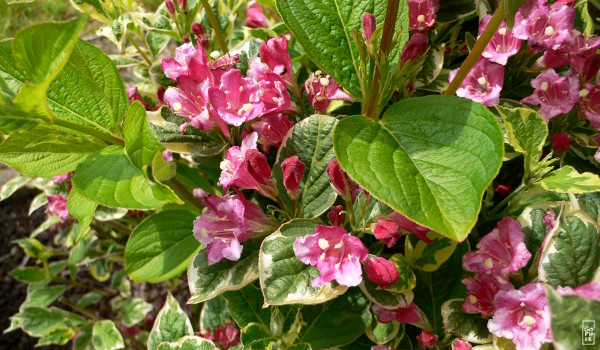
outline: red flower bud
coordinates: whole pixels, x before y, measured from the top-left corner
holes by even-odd
[[[376,29],[376,20],[375,16],[371,13],[364,13],[362,17],[362,23],[364,36],[367,41],[370,41],[372,36]]]
[[[558,153],[561,152],[567,152],[573,139],[565,132],[566,133],[554,134],[552,137],[552,147],[553,151]]]
[[[402,236],[397,222],[393,220],[384,220],[382,219],[377,222],[373,230],[374,236],[379,240],[386,244],[390,248],[394,246],[399,238]]]
[[[266,185],[269,183],[271,175],[271,170],[265,155],[256,150],[250,150],[246,152],[244,162],[240,169],[242,173],[240,177],[249,182],[254,183],[241,187],[250,189],[253,188],[258,189],[262,185]]]
[[[330,211],[327,215],[329,219],[331,224],[334,226],[342,226],[343,223],[345,219],[345,217],[344,213],[342,213],[343,209],[342,205],[338,205],[336,206],[332,206]]]
[[[301,161],[294,155],[284,160],[281,165],[283,171],[283,175],[284,185],[291,197],[297,197],[300,188],[300,184],[302,180],[305,169],[305,164]]]
[[[424,330],[418,335],[417,336],[417,340],[422,348],[425,349],[434,348],[436,343],[437,337],[436,335],[432,333],[425,330]]]
[[[175,8],[173,3],[172,0],[166,0],[165,2],[168,12],[172,14],[175,14]]]
[[[511,186],[507,184],[498,184],[495,189],[496,192],[502,196],[506,196],[510,194],[511,193],[513,189],[512,186]]]
[[[190,37],[188,35],[184,35],[182,38],[183,43],[189,43],[190,41]]]
[[[160,102],[164,102],[164,97],[166,89],[164,87],[160,86],[157,90],[157,98]]]
[[[415,33],[406,45],[402,53],[401,58],[403,64],[410,60],[414,60],[420,57],[427,52],[428,46],[428,37],[421,33]]]
[[[199,38],[203,37],[205,34],[205,32],[201,24],[197,22],[194,22],[191,27],[194,34]]]
[[[365,270],[367,274],[367,278],[371,281],[378,284],[381,289],[386,289],[391,285],[398,281],[399,275],[398,271],[396,267],[395,263],[380,257],[376,257],[367,260],[365,264]]]
[[[328,165],[326,171],[329,176],[334,189],[337,193],[341,195],[344,199],[348,199],[351,194],[351,192],[354,187],[358,187],[353,181],[349,179],[346,173],[342,170],[338,161],[334,158]]]
[[[183,10],[186,11],[187,9],[187,0],[180,0],[180,3]]]

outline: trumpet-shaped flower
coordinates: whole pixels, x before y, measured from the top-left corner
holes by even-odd
[[[473,68],[468,74],[457,91],[457,95],[483,104],[489,107],[499,103],[499,97],[503,86],[504,78],[504,66],[490,62],[489,60],[482,58],[477,62]],[[457,69],[450,72],[449,81],[453,80],[459,70]]]
[[[533,94],[523,99],[522,101],[528,103],[536,105],[541,105],[539,112],[546,120],[548,120],[560,114],[564,114],[569,112],[579,100],[579,83],[577,78],[572,74],[561,77],[552,69],[548,69],[530,82],[531,86],[535,89]]]
[[[486,47],[482,55],[484,57],[497,64],[506,65],[508,58],[515,55],[521,47],[522,42],[523,41],[513,36],[512,30],[508,29],[506,20],[504,20]],[[483,18],[479,26],[479,34],[481,34],[488,24],[491,18],[489,15]]]
[[[463,310],[468,313],[479,313],[484,317],[488,317],[492,316],[494,309],[494,296],[501,290],[509,290],[514,289],[511,283],[504,281],[499,281],[490,274],[478,273],[472,276],[464,278],[462,282],[467,289],[467,296],[462,306]]]

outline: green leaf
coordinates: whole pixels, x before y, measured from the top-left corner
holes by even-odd
[[[92,342],[96,350],[109,350],[124,349],[125,347],[122,336],[116,327],[113,321],[109,320],[104,320],[96,322],[93,326],[92,333]]]
[[[415,235],[408,235],[405,241],[405,257],[409,265],[427,272],[431,272],[437,270],[444,262],[448,260],[456,248],[457,244],[456,242],[432,232],[427,234],[427,237],[433,241],[429,244],[424,242]]]
[[[229,312],[227,307],[227,303],[225,299],[221,294],[203,303],[201,312],[200,317],[200,330],[206,330],[213,331],[217,327],[225,324],[228,319],[231,319],[231,316]]]
[[[222,152],[229,144],[223,137],[222,134],[214,131],[203,131],[190,126],[183,133],[179,129],[180,125],[189,121],[174,114],[168,108],[162,107],[160,114],[156,113],[149,116],[152,129],[158,139],[166,149],[178,153],[190,154],[204,157],[208,157],[216,155]]]
[[[600,178],[595,174],[587,172],[580,173],[570,166],[564,166],[545,175],[539,183],[541,187],[546,190],[561,193],[571,193],[580,194],[590,192],[600,191]]]
[[[351,34],[355,30],[362,29],[361,22],[362,16],[366,11],[375,15],[378,26],[383,27],[387,5],[387,1],[379,0],[309,0],[305,1],[277,0],[277,8],[283,20],[297,40],[301,43],[310,59],[320,68],[331,76],[353,96],[357,98],[361,97],[361,90],[358,78],[358,69],[360,62],[358,51]],[[406,1],[402,0],[399,5],[396,30],[402,29],[398,45],[391,55],[390,62],[394,65],[398,60],[398,56],[408,39],[409,28],[408,17],[408,5]]]
[[[88,14],[84,14],[75,20],[64,22],[58,22],[38,23],[20,30],[16,35],[13,41],[13,52],[17,67],[27,75],[33,84],[37,84],[48,83],[55,78],[67,61],[73,49],[79,38],[80,34],[87,24]]]
[[[575,287],[592,281],[600,264],[600,231],[597,223],[584,213],[579,211],[572,211],[564,209],[555,224],[560,226],[552,231],[552,236],[547,238],[540,259],[538,271],[538,279],[555,287],[560,286],[568,286]]]
[[[78,305],[85,308],[98,302],[108,295],[107,293],[100,291],[93,290],[85,294],[77,301],[77,305]]]
[[[348,175],[375,197],[414,221],[454,240],[463,241],[475,223],[479,212],[484,191],[498,173],[504,153],[503,136],[496,118],[481,104],[454,96],[425,96],[401,101],[388,108],[379,124],[363,116],[346,117],[339,122],[334,133],[334,145],[337,158]]]
[[[252,323],[259,323],[267,327],[270,327],[271,317],[271,308],[262,308],[263,297],[260,289],[253,284],[250,284],[245,287],[237,291],[231,291],[224,293],[224,296],[227,301],[227,306],[233,319],[234,319],[240,328],[243,328]]]
[[[95,350],[92,341],[92,326],[87,326],[79,329],[77,337],[73,340],[73,350]]]
[[[281,226],[278,230],[263,241],[260,251],[259,260],[260,286],[263,292],[265,305],[302,304],[319,304],[345,293],[348,287],[329,283],[319,287],[312,286],[311,281],[320,274],[319,270],[300,261],[295,255],[293,245],[296,238],[314,233],[317,226],[316,222],[305,219],[295,219]]]
[[[580,28],[583,34],[589,37],[594,35],[594,18],[590,15],[590,11],[588,9],[588,1],[576,2],[575,6],[576,14],[574,23],[574,27]]]
[[[175,342],[164,342],[158,345],[157,350],[219,350],[221,349],[210,340],[195,336],[185,336]]]
[[[48,270],[40,267],[33,267],[28,266],[16,268],[10,272],[11,276],[20,281],[26,283],[38,283],[44,281],[50,277]]]
[[[496,108],[504,122],[504,127],[507,133],[509,144],[513,147],[515,151],[523,154],[526,172],[528,172],[536,165],[542,156],[542,151],[548,132],[548,126],[546,121],[540,114],[533,110],[526,108],[518,108],[510,109],[498,105]]]
[[[178,163],[171,161],[166,161],[163,157],[161,152],[157,152],[154,157],[152,163],[152,175],[157,181],[164,182],[169,180],[176,176],[177,172]]]
[[[134,229],[127,243],[125,254],[126,272],[136,282],[150,281],[155,282],[163,281],[178,275],[185,270],[193,256],[201,247],[192,232],[195,214],[182,210],[169,210],[158,213],[147,218]]]
[[[143,320],[145,320],[146,314],[152,310],[153,306],[144,300],[140,298],[131,298],[125,300],[119,307],[118,311],[122,314],[122,321],[126,326],[130,327],[134,326]]]
[[[43,308],[47,307],[53,303],[57,298],[71,287],[64,285],[55,285],[51,286],[47,286],[28,292],[27,298],[20,307],[20,311],[28,307],[39,307]]]
[[[152,209],[160,207],[165,204],[176,200],[170,191],[157,185],[152,185],[127,157],[120,146],[110,146],[90,156],[78,166],[72,181],[74,187],[82,195],[97,202],[108,206],[135,209]]]
[[[514,23],[515,16],[517,12],[520,8],[526,1],[527,0],[505,0],[504,5],[505,17],[507,21],[508,27],[510,29],[513,27]]]
[[[26,238],[22,239],[16,240],[12,242],[17,243],[24,251],[28,256],[32,257],[37,259],[46,260],[51,257],[52,257],[53,253],[52,249],[45,247],[41,242],[34,238]]]
[[[600,192],[595,192],[593,193],[588,193],[576,195],[577,201],[581,210],[587,213],[592,219],[596,220],[596,222],[600,222]]]
[[[148,123],[144,106],[138,101],[134,101],[129,108],[124,124],[124,128],[125,148],[127,153],[133,164],[141,170],[144,165],[148,165],[152,164],[155,155],[162,147],[160,143],[157,139]]]
[[[414,84],[415,88],[420,88],[428,85],[434,81],[440,73],[443,67],[444,63],[444,55],[446,47],[444,43],[440,45],[431,46],[428,51],[425,59],[423,62],[423,67],[419,73],[418,73]]]
[[[85,322],[85,319],[75,314],[53,307],[49,308],[35,307],[26,307],[18,314],[12,317],[13,320],[17,320],[24,332],[33,337],[41,337],[55,330],[67,327],[72,328]]]
[[[75,333],[74,329],[66,327],[60,327],[51,331],[40,338],[36,346],[43,346],[53,344],[62,345],[66,345],[73,337]]]
[[[277,344],[279,339],[272,335],[268,327],[262,324],[252,323],[241,329],[241,341],[244,350],[257,350],[278,348]]]
[[[434,272],[428,272],[420,271],[417,275],[417,282],[414,291],[414,301],[427,317],[433,328],[433,332],[440,335],[444,332],[441,306],[446,301],[453,298],[464,298],[466,295],[466,290],[461,281],[465,274],[462,268],[462,257],[469,249],[468,241],[459,244],[451,257]]]
[[[8,198],[17,191],[25,186],[32,181],[33,177],[18,175],[5,183],[0,187],[0,201],[4,200]]]
[[[33,199],[30,205],[28,214],[30,215],[37,210],[47,204],[48,204],[48,200],[46,195],[43,191],[37,195]]]
[[[330,179],[326,172],[327,165],[335,157],[333,149],[332,137],[334,128],[337,122],[336,118],[320,115],[315,115],[303,120],[294,126],[293,131],[286,136],[279,150],[276,163],[273,167],[273,176],[286,210],[291,213],[292,202],[283,183],[283,172],[280,164],[289,157],[296,155],[306,166],[300,187],[301,193],[297,201],[302,212],[295,215],[309,218],[316,217],[332,207],[337,195],[330,184]]]
[[[439,9],[436,14],[436,18],[439,23],[446,23],[455,21],[468,16],[476,12],[477,8],[476,0],[454,0],[452,1],[440,1],[439,5]]]
[[[161,342],[174,342],[185,336],[193,335],[194,331],[188,317],[179,305],[176,299],[169,292],[165,304],[158,314],[153,327],[148,338],[148,350],[156,350]]]
[[[400,323],[396,322],[382,323],[379,322],[374,318],[366,331],[366,335],[376,344],[384,344],[389,342],[393,340],[398,334],[400,327]]]
[[[598,322],[597,318],[600,313],[600,302],[575,295],[571,295],[561,296],[549,286],[546,286],[546,293],[551,313],[551,326],[553,342],[556,349],[579,349],[594,348],[588,345],[598,344]],[[585,342],[583,326],[591,328],[592,338],[594,342],[589,339]]]
[[[73,171],[88,155],[101,150],[104,146],[93,141],[88,138],[62,132],[43,126],[39,126],[25,132],[12,134],[0,146],[0,161],[18,170],[21,174],[42,177],[50,177]]]
[[[305,342],[310,344],[313,349],[324,349],[344,345],[350,343],[363,334],[371,322],[371,314],[369,310],[370,304],[360,291],[354,288],[343,295],[338,297],[332,301],[322,304],[317,305],[305,306],[301,309],[302,319],[306,324],[302,327],[297,343]]]
[[[492,336],[487,327],[487,320],[478,315],[466,314],[461,308],[464,298],[462,299],[452,299],[445,302],[441,308],[441,312],[445,331],[456,335],[462,339],[471,343],[482,344],[488,343],[492,341]]]
[[[69,194],[67,202],[67,208],[70,214],[76,217],[78,221],[80,226],[80,230],[78,235],[74,239],[75,243],[76,243],[87,234],[94,215],[94,213],[97,207],[97,203],[88,199],[80,194],[75,188],[72,188]]]
[[[367,298],[374,303],[376,303],[387,309],[396,309],[402,307],[408,307],[414,298],[411,290],[407,290],[402,293],[391,290],[384,290],[379,288],[377,284],[365,278],[359,286]]]
[[[212,265],[208,265],[207,253],[202,250],[197,253],[188,266],[188,280],[191,296],[187,303],[198,303],[212,298],[226,291],[238,290],[252,282],[258,278],[258,252],[261,238],[255,238],[244,242],[242,254],[239,260],[235,261],[224,259],[219,262]]]

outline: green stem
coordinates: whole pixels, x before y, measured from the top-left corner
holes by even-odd
[[[521,193],[528,187],[522,184],[510,194],[506,197],[493,208],[489,213],[493,215],[494,214],[496,214],[501,211],[503,207],[511,201],[517,196],[521,194]]]
[[[175,178],[172,178],[172,179],[168,181],[168,185],[173,188],[176,192],[183,196],[186,201],[191,204],[195,206],[200,210],[204,209],[204,206],[200,200],[193,196],[193,195],[180,181]]]
[[[391,49],[391,45],[395,31],[396,20],[399,7],[399,0],[389,0],[387,5],[386,14],[380,47],[379,54],[380,59],[387,57]],[[371,92],[369,98],[369,104],[367,109],[366,116],[374,119],[378,116],[375,112],[375,96],[377,95],[381,73],[379,68],[377,66],[371,87]]]
[[[125,144],[123,140],[112,135],[101,132],[95,129],[60,119],[55,119],[54,122],[56,125],[70,129],[84,133],[95,137],[110,144],[114,144],[124,146]]]
[[[210,23],[212,27],[220,47],[223,53],[224,54],[228,52],[228,49],[222,32],[221,31],[219,24],[215,15],[207,0],[200,0],[205,10]]]
[[[136,42],[132,36],[128,33],[127,32],[126,36],[128,39],[136,49],[140,55],[144,58],[147,63],[148,63],[149,67],[152,67],[152,62],[149,58],[141,48]]]
[[[72,303],[63,297],[62,296],[59,300],[60,303],[80,313],[85,316],[86,316],[92,320],[97,321],[101,319],[96,315],[88,310],[85,309],[76,304]]]
[[[444,93],[446,95],[454,95],[468,74],[474,66],[501,24],[505,17],[504,1],[502,1],[483,32],[475,44],[447,89]]]

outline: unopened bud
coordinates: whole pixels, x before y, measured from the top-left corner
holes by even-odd
[[[401,58],[403,64],[410,60],[414,60],[422,56],[427,51],[428,47],[428,37],[421,33],[415,33],[406,45],[402,53]]]
[[[371,281],[378,284],[381,289],[385,289],[398,281],[399,275],[398,271],[396,267],[395,263],[380,257],[369,258],[365,264],[365,270],[367,274],[367,278]]]
[[[283,171],[283,175],[284,185],[291,197],[293,198],[297,197],[300,188],[300,184],[302,180],[305,169],[305,164],[301,161],[295,155],[284,160],[281,165]]]
[[[336,206],[332,206],[330,211],[327,215],[331,224],[335,226],[342,226],[343,223],[345,219],[345,216],[343,212],[342,213],[343,209],[342,205],[338,205]]]
[[[362,24],[364,36],[367,42],[370,41],[372,36],[376,29],[376,20],[375,16],[371,13],[364,13],[362,17]]]
[[[175,14],[175,8],[173,3],[172,0],[166,0],[165,3],[166,6],[169,13],[174,14]]]

